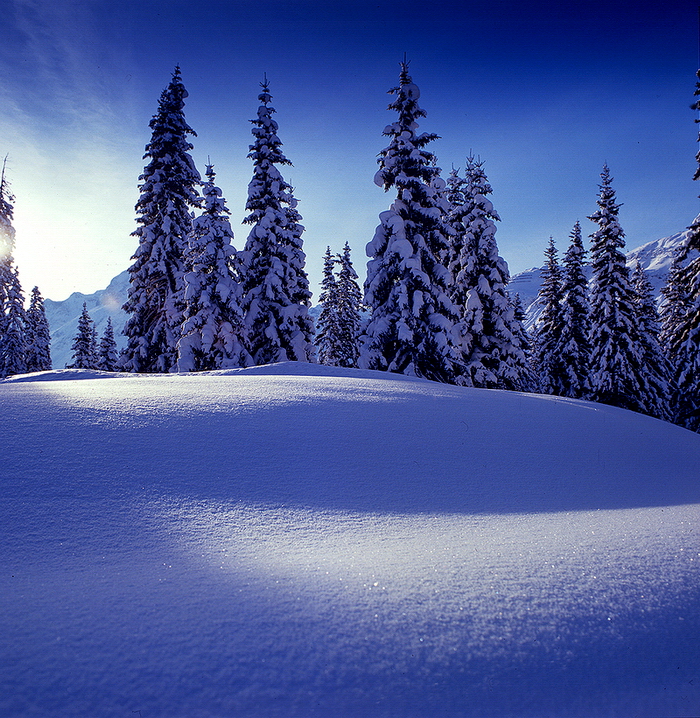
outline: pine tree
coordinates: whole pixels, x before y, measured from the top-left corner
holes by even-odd
[[[3,322],[6,311],[6,303],[8,290],[12,282],[12,275],[13,255],[15,244],[15,230],[12,223],[14,209],[13,205],[14,197],[10,191],[8,182],[6,178],[6,165],[7,157],[5,157],[0,176],[0,342],[3,335]]]
[[[451,290],[456,290],[454,279],[463,272],[466,277],[470,276],[474,268],[474,255],[472,246],[464,246],[467,240],[466,231],[462,221],[467,199],[465,195],[466,180],[459,175],[459,170],[453,167],[447,179],[444,195],[447,203],[446,222],[449,231],[447,237],[447,247],[441,258],[448,271]],[[463,287],[470,283],[461,279],[458,286]],[[451,295],[457,306],[463,304]]]
[[[448,258],[450,278],[449,292],[459,315],[456,332],[462,369],[461,383],[469,386],[518,390],[531,390],[533,380],[524,342],[525,333],[522,325],[515,317],[513,305],[506,292],[509,276],[507,264],[499,255],[495,237],[498,215],[488,197],[492,190],[485,173],[482,161],[470,156],[467,160],[465,177],[459,189],[463,197],[463,205],[450,207],[449,214],[452,230]],[[453,193],[457,189],[453,180]]]
[[[315,341],[317,349],[317,354],[319,363],[332,366],[339,366],[342,355],[342,343],[339,316],[338,281],[334,270],[337,259],[331,252],[329,245],[324,256],[323,271],[323,278],[321,284],[321,293],[319,297],[319,303],[321,310],[318,319],[318,325]]]
[[[46,371],[52,368],[50,349],[51,340],[49,327],[45,312],[44,300],[39,290],[35,285],[32,291],[29,308],[26,313],[26,339],[27,351],[26,368],[28,372]]]
[[[118,355],[111,317],[108,317],[104,333],[100,340],[96,368],[102,371],[113,372],[118,371],[119,360]]]
[[[140,177],[140,197],[136,206],[138,227],[132,235],[138,237],[139,245],[132,258],[134,262],[130,268],[130,288],[124,309],[130,316],[124,329],[128,342],[123,358],[124,370],[138,372],[166,372],[174,370],[176,362],[176,347],[183,318],[182,314],[184,261],[187,239],[192,228],[191,209],[201,204],[196,189],[201,181],[189,151],[193,148],[187,135],[197,135],[186,123],[183,110],[187,94],[177,66],[170,83],[161,95],[157,114],[151,120],[152,137],[146,148],[144,159],[151,159]]]
[[[14,265],[15,230],[12,224],[14,198],[10,191],[5,174],[6,157],[0,175],[0,377],[27,372],[26,357],[27,350],[26,341],[26,314],[24,308],[24,299],[17,269]]]
[[[679,271],[676,290],[679,304],[673,311],[679,316],[673,319],[673,325],[668,320],[664,327],[670,339],[670,349],[675,369],[675,391],[673,401],[674,422],[694,431],[700,432],[700,215],[698,215],[689,228],[679,258]],[[697,166],[694,176],[695,181],[700,179],[700,149],[696,155]],[[697,73],[698,81],[696,85],[695,96],[700,98],[700,69]],[[700,113],[700,99],[699,98],[690,107]],[[696,117],[695,123],[700,122]]]
[[[647,382],[645,377],[644,354],[639,333],[634,291],[631,284],[625,256],[621,250],[625,245],[624,233],[618,221],[619,209],[608,168],[606,164],[601,175],[602,182],[597,202],[598,210],[588,218],[600,226],[592,236],[591,256],[593,272],[591,294],[591,384],[593,400],[643,413],[647,412]]]
[[[65,367],[69,369],[95,369],[97,366],[96,345],[94,324],[87,310],[86,302],[84,303],[82,313],[78,320],[78,325],[77,330],[72,347],[73,354],[72,363]]]
[[[670,404],[672,389],[670,384],[672,373],[671,366],[659,342],[660,322],[655,302],[653,288],[641,264],[637,261],[635,269],[632,276],[640,337],[643,354],[647,387],[645,399],[647,413],[658,418],[666,420],[671,420]]]
[[[338,320],[340,332],[340,351],[339,366],[351,368],[357,367],[359,358],[359,339],[362,328],[362,294],[358,282],[358,277],[351,260],[351,249],[346,241],[342,253],[337,257],[340,265],[337,283],[338,309]]]
[[[26,315],[24,304],[24,298],[17,269],[10,267],[10,279],[5,302],[6,311],[4,319],[3,335],[0,350],[0,367],[2,367],[2,376],[8,376],[27,372]]]
[[[246,208],[250,213],[243,222],[253,225],[243,252],[243,296],[241,304],[244,312],[249,351],[255,365],[284,361],[312,361],[314,357],[313,335],[314,331],[313,321],[308,312],[311,294],[309,290],[303,249],[301,217],[296,209],[297,203],[292,187],[283,178],[276,165],[292,165],[280,149],[282,144],[277,135],[278,125],[271,115],[276,111],[270,104],[272,98],[267,79],[263,82],[257,119],[252,120],[254,141],[249,154],[254,166],[253,177],[249,185]]]
[[[562,280],[562,328],[557,352],[565,369],[560,394],[567,397],[585,399],[590,396],[591,389],[589,376],[591,347],[590,342],[590,310],[588,300],[588,284],[584,268],[586,252],[584,248],[580,223],[577,220],[570,235],[570,244],[563,260],[564,268]]]
[[[683,327],[691,309],[689,289],[686,285],[686,274],[687,234],[684,242],[676,249],[666,282],[661,291],[661,302],[659,308],[661,323],[659,340],[671,367],[671,384],[672,388],[671,405],[672,421],[685,425],[681,417],[692,412],[693,407],[692,396],[680,392],[677,383],[684,368],[691,356],[686,356],[686,346],[682,340]]]
[[[220,189],[216,186],[213,166],[209,163],[206,170],[207,182],[203,185],[204,211],[194,222],[186,256],[185,293],[185,317],[178,346],[178,371],[200,371],[244,366],[252,362],[245,348],[244,318],[241,307],[240,264],[238,254],[232,245],[233,235],[228,215],[230,214]]]
[[[671,353],[672,361],[675,368],[674,394],[672,402],[675,422],[693,431],[700,432],[700,215],[690,228],[684,248],[684,259],[688,262],[681,271],[682,294],[685,310],[672,333]]]
[[[567,371],[560,350],[564,323],[563,310],[561,303],[563,281],[554,240],[551,236],[545,253],[546,263],[542,275],[542,283],[538,297],[543,306],[536,332],[536,350],[534,362],[537,367],[540,391],[545,394],[561,395],[565,388]]]
[[[684,281],[685,257],[686,251],[685,240],[675,250],[665,285],[661,289],[661,301],[659,305],[659,310],[661,321],[660,341],[665,352],[674,367],[678,366],[676,354],[680,344],[679,330],[690,308],[690,300]]]
[[[447,206],[442,193],[445,188],[435,157],[425,147],[438,136],[428,133],[417,133],[418,119],[427,115],[418,105],[420,93],[408,73],[408,62],[401,63],[399,86],[388,91],[396,97],[388,108],[398,113],[398,119],[384,129],[384,135],[391,138],[390,145],[381,152],[375,182],[385,190],[396,189],[396,197],[390,209],[380,214],[380,222],[373,239],[367,246],[368,261],[365,288],[365,304],[371,311],[370,320],[361,339],[360,367],[418,376],[442,382],[455,382],[456,356],[452,344],[452,333],[456,316],[454,307],[447,294],[448,272],[440,260],[447,248],[446,236],[449,231],[443,219]]]

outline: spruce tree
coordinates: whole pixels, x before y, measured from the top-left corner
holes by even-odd
[[[26,337],[26,314],[24,308],[24,299],[17,269],[14,264],[15,231],[13,225],[13,204],[14,198],[10,191],[5,172],[6,157],[0,175],[0,377],[27,372],[26,357],[27,352]]]
[[[113,372],[118,371],[119,362],[117,349],[111,317],[108,317],[104,333],[99,343],[97,362],[96,368],[102,371]]]
[[[93,369],[97,368],[97,362],[95,334],[94,324],[87,310],[86,302],[83,306],[82,312],[78,320],[77,331],[71,348],[73,352],[72,362],[65,367],[69,369]]]
[[[51,339],[49,327],[45,312],[44,301],[39,289],[35,286],[32,291],[29,308],[26,313],[26,334],[27,356],[26,363],[28,372],[44,371],[52,369],[50,350]]]
[[[567,397],[585,399],[589,397],[591,389],[589,376],[591,347],[590,342],[590,310],[588,300],[588,283],[585,272],[585,252],[580,224],[577,220],[570,235],[570,243],[563,260],[564,268],[562,279],[562,328],[557,352],[561,359],[564,369],[560,394]]]
[[[359,339],[362,328],[362,294],[358,282],[358,277],[351,260],[351,249],[346,241],[342,253],[337,257],[340,265],[337,282],[338,312],[338,319],[340,334],[340,350],[339,365],[350,368],[357,367],[359,356]]]
[[[449,293],[459,314],[456,331],[461,371],[460,382],[468,386],[517,390],[528,390],[532,388],[533,379],[526,351],[527,344],[523,325],[515,318],[514,307],[507,294],[506,287],[510,279],[507,264],[499,255],[495,237],[496,221],[500,219],[488,196],[492,191],[484,170],[482,161],[470,156],[467,160],[465,178],[459,188],[463,198],[463,205],[450,207],[451,243],[447,254],[450,277]],[[458,193],[454,179],[451,196]]]
[[[564,323],[563,310],[561,303],[563,281],[554,240],[551,236],[545,253],[546,263],[542,275],[542,284],[538,294],[538,298],[543,307],[536,333],[534,364],[537,368],[540,391],[545,394],[561,395],[566,385],[566,368],[560,351]]]
[[[323,273],[319,303],[321,310],[318,318],[315,342],[317,349],[317,356],[319,363],[332,366],[338,366],[342,355],[339,319],[338,286],[337,278],[334,270],[338,258],[331,253],[329,245],[324,256]]]
[[[676,289],[678,304],[674,311],[678,316],[666,324],[665,329],[669,336],[670,349],[675,369],[675,390],[673,402],[674,421],[691,430],[700,432],[700,215],[698,215],[688,229],[680,254]],[[696,155],[697,166],[694,176],[695,181],[700,179],[700,149]],[[699,80],[696,84],[695,96],[700,98],[700,71],[696,74]],[[693,110],[700,112],[700,99],[690,105]],[[696,117],[695,123],[700,122]]]
[[[687,234],[684,242],[676,249],[666,282],[661,291],[661,301],[659,307],[661,326],[659,337],[660,343],[671,366],[671,384],[672,388],[671,405],[672,420],[681,425],[686,425],[681,416],[692,412],[693,405],[692,398],[680,393],[677,382],[683,369],[690,358],[686,353],[686,346],[682,340],[682,331],[691,307],[689,289],[686,285],[686,274]]]
[[[0,347],[0,366],[2,370],[2,376],[8,376],[27,372],[26,315],[24,307],[24,298],[17,269],[10,267],[10,282],[7,288],[5,303],[5,311],[2,343]]]
[[[12,281],[13,256],[15,245],[15,230],[13,226],[13,217],[14,209],[13,204],[14,198],[10,191],[6,175],[6,165],[7,157],[5,157],[0,175],[0,341],[2,341],[4,316],[6,312],[6,303],[8,291]]]
[[[203,186],[204,212],[195,219],[186,254],[185,293],[185,317],[178,346],[178,371],[196,371],[220,369],[244,366],[251,362],[245,347],[244,319],[241,307],[240,267],[238,254],[232,245],[233,235],[229,219],[229,212],[220,188],[216,186],[214,168],[210,163],[206,169],[207,182]]]
[[[303,249],[301,217],[296,209],[297,203],[292,187],[283,178],[276,165],[292,165],[280,149],[282,144],[277,135],[278,123],[271,117],[275,111],[272,106],[268,80],[264,80],[259,98],[261,103],[256,119],[252,120],[254,141],[248,156],[254,164],[253,178],[249,184],[246,208],[250,213],[243,222],[252,225],[242,256],[242,275],[243,295],[241,304],[244,312],[249,351],[255,364],[264,364],[282,361],[314,361],[313,337],[314,331],[313,321],[308,312],[311,294],[309,290]]]
[[[592,236],[591,255],[592,259],[591,316],[591,378],[592,400],[644,413],[648,412],[644,356],[639,330],[634,291],[631,284],[625,256],[621,250],[625,247],[624,233],[618,221],[619,210],[607,163],[601,174],[602,181],[597,202],[598,210],[588,218],[600,226]]]
[[[672,373],[671,366],[659,342],[660,321],[655,301],[653,288],[641,264],[637,261],[632,277],[632,282],[634,289],[639,331],[644,360],[647,388],[645,400],[647,413],[658,418],[666,420],[671,420],[670,404],[672,393],[671,381]]]
[[[445,188],[435,156],[425,148],[438,136],[428,133],[418,133],[418,119],[427,116],[417,103],[421,93],[408,74],[408,62],[401,63],[399,85],[388,91],[396,97],[388,108],[398,113],[398,119],[385,128],[384,135],[391,138],[390,144],[381,152],[375,182],[386,190],[395,189],[396,197],[389,210],[380,214],[380,223],[371,242],[367,246],[368,261],[364,303],[372,312],[361,342],[360,367],[418,376],[442,382],[454,382],[456,378],[456,356],[452,343],[453,326],[456,319],[455,309],[447,294],[448,272],[440,260],[446,250],[448,229],[444,220],[447,205],[442,193]]]
[[[193,148],[187,137],[196,134],[186,123],[183,110],[187,95],[178,66],[168,86],[161,95],[158,110],[150,123],[152,134],[143,157],[150,159],[140,178],[140,197],[136,206],[138,227],[133,234],[140,241],[130,268],[130,286],[124,310],[130,315],[124,329],[128,342],[123,357],[123,369],[135,372],[167,372],[175,369],[177,344],[183,319],[184,261],[187,240],[192,227],[191,210],[201,204],[196,187],[200,184],[200,176],[189,153]]]

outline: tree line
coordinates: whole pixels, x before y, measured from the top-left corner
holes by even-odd
[[[639,267],[631,277],[622,252],[624,240],[609,168],[603,168],[596,210],[589,218],[599,226],[591,236],[592,282],[584,274],[585,254],[580,223],[575,224],[562,268],[551,240],[540,295],[543,311],[532,336],[524,329],[520,299],[508,295],[509,272],[495,241],[497,215],[482,160],[467,156],[463,176],[454,168],[445,181],[429,146],[438,136],[419,131],[419,120],[427,115],[419,104],[420,93],[404,60],[389,108],[397,118],[383,130],[389,144],[379,153],[375,183],[394,196],[367,247],[367,278],[361,291],[347,245],[337,254],[326,251],[317,328],[312,320],[300,216],[293,187],[283,179],[280,168],[291,164],[282,151],[268,80],[263,80],[248,156],[253,164],[244,220],[251,228],[242,251],[234,249],[228,209],[209,160],[203,181],[190,154],[194,132],[183,116],[187,93],[178,67],[160,98],[144,157],[148,162],[140,179],[137,208],[137,249],[132,258],[127,302],[126,347],[114,360],[113,336],[98,345],[88,316],[81,317],[73,366],[85,363],[135,372],[200,371],[295,360],[400,373],[463,386],[542,392],[612,404],[700,429],[700,226],[700,217],[692,224],[671,271],[659,318],[647,278]]]
[[[0,378],[16,374],[46,370],[51,368],[49,328],[45,313],[43,298],[37,286],[32,289],[29,307],[25,310],[25,299],[17,268],[14,263],[15,231],[12,223],[14,212],[14,197],[10,190],[6,175],[6,157],[0,175]]]

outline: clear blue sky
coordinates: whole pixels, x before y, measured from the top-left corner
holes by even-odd
[[[0,155],[9,154],[8,172],[16,198],[17,260],[26,290],[38,283],[45,296],[60,300],[76,290],[88,293],[105,286],[113,276],[129,266],[134,249],[135,205],[149,121],[177,63],[190,95],[184,112],[197,134],[193,154],[201,172],[210,155],[232,214],[236,247],[242,248],[249,228],[240,226],[252,167],[247,155],[262,73],[269,77],[284,149],[294,166],[283,173],[295,186],[306,228],[304,239],[312,290],[317,293],[325,245],[338,251],[349,240],[358,271],[364,276],[365,246],[391,197],[373,184],[377,153],[387,144],[381,130],[394,118],[386,108],[405,51],[427,115],[420,128],[442,136],[432,147],[445,173],[472,151],[483,159],[501,219],[496,239],[512,273],[540,264],[550,234],[563,250],[573,223],[581,219],[586,235],[595,229],[585,218],[594,211],[599,174],[606,160],[613,174],[629,249],[685,228],[698,212],[699,183],[693,183],[697,134],[691,105],[698,61],[698,11],[696,2],[637,3],[593,0],[586,3],[425,1],[215,0],[199,4],[177,0],[0,0]]]

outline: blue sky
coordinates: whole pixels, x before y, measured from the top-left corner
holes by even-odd
[[[497,235],[500,251],[514,273],[539,264],[550,234],[564,250],[573,222],[581,219],[586,235],[595,229],[585,218],[594,211],[601,167],[607,161],[613,174],[629,249],[680,230],[698,213],[698,186],[693,181],[697,134],[691,109],[698,58],[698,12],[696,2],[641,3],[592,1],[564,8],[564,3],[368,1],[213,0],[199,5],[178,0],[0,0],[0,155],[8,154],[8,172],[16,198],[17,260],[26,290],[38,283],[44,295],[59,301],[75,290],[90,294],[128,266],[134,249],[135,205],[150,119],[177,63],[190,95],[184,112],[197,134],[193,154],[201,172],[209,155],[232,213],[236,247],[243,247],[248,229],[240,225],[252,166],[246,156],[262,73],[269,77],[284,150],[294,165],[283,173],[294,184],[304,219],[307,268],[316,295],[326,244],[338,251],[349,240],[358,271],[364,275],[365,247],[391,198],[373,184],[377,153],[387,144],[381,130],[394,118],[386,108],[405,51],[427,115],[420,128],[442,137],[431,146],[443,170],[462,166],[470,150],[483,159],[501,220]]]

